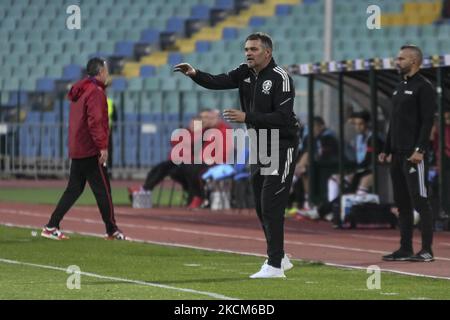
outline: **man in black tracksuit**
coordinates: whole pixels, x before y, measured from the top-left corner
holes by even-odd
[[[392,109],[389,129],[384,152],[379,155],[380,162],[391,161],[391,175],[393,183],[394,199],[399,211],[399,223],[401,236],[400,249],[388,255],[382,257],[385,261],[433,261],[432,242],[433,233],[432,214],[427,192],[427,164],[424,159],[429,144],[430,134],[436,109],[436,93],[430,82],[418,72],[422,61],[422,53],[418,47],[412,45],[402,46],[395,62],[402,78],[392,95]],[[421,222],[422,248],[417,254],[413,255],[413,209],[419,213]]]
[[[276,65],[272,57],[272,41],[268,35],[261,33],[255,33],[246,38],[245,51],[247,62],[226,74],[212,75],[193,68],[185,63],[175,66],[175,71],[179,71],[189,76],[198,84],[209,89],[239,89],[240,101],[242,110],[224,110],[224,117],[229,121],[241,123],[246,123],[248,129],[256,131],[258,140],[263,133],[260,129],[268,130],[267,149],[278,152],[277,165],[274,170],[265,170],[269,165],[263,165],[258,147],[258,164],[251,164],[251,180],[254,193],[257,213],[262,225],[266,238],[268,259],[259,271],[250,278],[274,278],[285,277],[284,272],[290,269],[292,265],[284,252],[284,214],[292,180],[299,138],[299,125],[293,110],[293,105],[295,94],[292,78],[280,67]],[[274,129],[279,132],[279,140],[273,146],[270,142],[270,136]],[[253,147],[260,144],[252,141]]]

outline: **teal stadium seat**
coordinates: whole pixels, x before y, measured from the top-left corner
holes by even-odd
[[[136,77],[128,79],[128,90],[133,91],[139,91],[143,90],[143,78],[139,77]]]
[[[160,89],[160,79],[155,77],[150,77],[148,78],[144,78],[143,83],[143,88],[146,92],[148,90],[152,91],[156,91]]]

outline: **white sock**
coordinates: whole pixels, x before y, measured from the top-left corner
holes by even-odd
[[[359,195],[363,195],[367,194],[369,190],[365,188],[361,187],[359,187],[356,194]]]
[[[305,196],[304,207],[303,205],[304,209],[309,209],[310,207],[309,202],[309,198],[308,193],[305,193],[304,198]]]
[[[330,202],[337,198],[339,194],[339,185],[336,180],[330,178],[328,181],[328,201]]]

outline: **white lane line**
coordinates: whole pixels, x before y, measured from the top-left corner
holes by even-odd
[[[161,284],[123,278],[107,276],[102,275],[88,272],[81,271],[80,274],[86,276],[94,278],[110,280],[121,282],[129,283],[146,286],[159,288],[177,291],[191,293],[199,295],[207,296],[211,298],[226,300],[238,300],[238,299],[230,297],[215,293],[204,291],[200,291],[192,289],[175,287]],[[0,258],[0,263],[19,265],[37,268],[53,270],[66,272],[68,268],[63,268],[47,265],[37,264],[7,259]]]
[[[403,275],[421,277],[436,279],[439,279],[450,280],[450,275],[449,277],[439,276],[435,276],[422,274],[407,272],[389,269],[380,269],[381,271],[386,272],[395,273]],[[367,267],[356,266],[339,264],[331,263],[325,263],[325,265],[330,266],[337,267],[354,269],[363,270],[367,270]]]
[[[256,241],[266,243],[265,239],[261,237],[245,236],[240,236],[232,234],[214,232],[200,231],[191,229],[170,227],[150,226],[125,223],[120,223],[120,226],[136,229],[136,228],[161,231],[170,231],[189,234],[227,238],[232,239]],[[302,246],[307,246],[331,249],[337,250],[357,252],[367,253],[381,255],[389,253],[388,251],[374,250],[326,244],[321,243],[305,242],[301,241],[285,240],[285,244],[288,244]],[[48,215],[39,214],[22,210],[8,209],[0,209],[0,213],[5,212],[20,215],[40,217],[48,218]],[[98,224],[103,225],[103,222],[98,220],[69,217],[65,217],[65,220],[93,224]],[[450,258],[439,257],[435,257],[435,260],[450,261]]]
[[[398,236],[384,236],[365,234],[361,234],[345,232],[342,235],[356,238],[378,240],[387,241],[398,242]],[[205,223],[205,220],[201,218],[190,217],[176,216],[158,216],[156,220],[162,220],[174,222],[186,221],[191,222],[196,222]],[[285,226],[285,231],[298,232],[307,232],[312,234],[329,235],[336,235],[336,233],[320,230],[301,227],[302,228],[296,228]],[[135,209],[130,209],[131,211],[122,208],[114,210],[118,214],[135,217],[145,213],[144,211],[140,211]],[[218,226],[230,226],[237,227],[234,224],[225,222],[217,221],[213,221],[215,220],[209,222],[213,223]],[[94,208],[76,207],[76,210],[92,213],[98,209]],[[413,239],[413,243],[419,244],[420,240]],[[237,215],[232,213],[223,212],[224,215]],[[450,246],[450,243],[435,243],[438,245],[442,244]],[[3,209],[6,210],[11,210],[9,209]]]
[[[205,247],[189,245],[171,242],[165,242],[153,241],[137,239],[133,238],[131,242],[143,243],[173,247],[208,251],[211,252],[217,252],[243,255],[267,258],[266,254],[260,254],[253,252],[238,251]],[[380,268],[381,272],[386,272],[410,276],[414,276],[427,278],[438,279],[450,280],[450,277],[444,277],[413,273],[406,272],[390,269],[386,269]],[[356,266],[341,264],[323,262],[319,261],[321,264],[332,267],[336,267],[350,269],[367,270],[367,267]],[[74,233],[86,236],[100,237],[104,237],[104,235],[95,233],[83,232],[77,232],[65,229],[65,233]],[[0,221],[0,225],[4,225],[6,226],[13,227],[36,228],[36,226],[24,225],[20,225],[8,223],[4,223]],[[304,261],[306,260],[295,258],[289,258],[293,261]]]

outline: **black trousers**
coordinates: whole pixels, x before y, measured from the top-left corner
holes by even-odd
[[[188,189],[188,180],[184,174],[182,168],[178,165],[174,164],[172,161],[168,160],[160,163],[154,167],[152,169],[148,174],[144,183],[143,188],[146,190],[152,191],[166,176],[170,176],[174,180],[180,183],[185,191],[189,190]]]
[[[268,264],[279,269],[284,255],[284,217],[285,211],[288,201],[295,165],[295,160],[297,153],[297,148],[280,148],[278,169],[269,175],[263,175],[261,171],[261,165],[251,165],[251,182],[254,194],[256,211],[265,235],[267,246]]]
[[[204,172],[210,167],[205,164],[180,164],[181,171],[183,175],[187,180],[188,192],[190,197],[196,197],[205,198],[204,183],[201,177]]]
[[[114,209],[112,201],[110,182],[108,177],[107,168],[99,164],[97,155],[93,157],[78,159],[72,159],[70,170],[70,175],[68,184],[66,189],[58,203],[46,227],[52,228],[55,227],[59,228],[61,222],[65,215],[82,193],[87,180],[93,192],[104,223],[106,227],[107,234],[111,235],[118,230],[114,215]]]
[[[400,242],[402,250],[413,251],[412,239],[413,237],[413,211],[414,209],[419,213],[422,239],[422,249],[431,250],[433,234],[433,221],[432,212],[428,197],[428,188],[427,177],[428,167],[424,160],[418,164],[414,164],[406,159],[411,155],[401,154],[393,154],[391,166],[391,173],[394,195],[394,200],[399,210],[399,223],[401,239]]]
[[[305,193],[303,184],[303,180],[302,178],[298,178],[293,184],[291,189],[292,189],[288,199],[288,203],[287,206],[291,208],[295,201],[296,204],[297,202],[297,208],[301,208],[303,205],[305,201]]]

